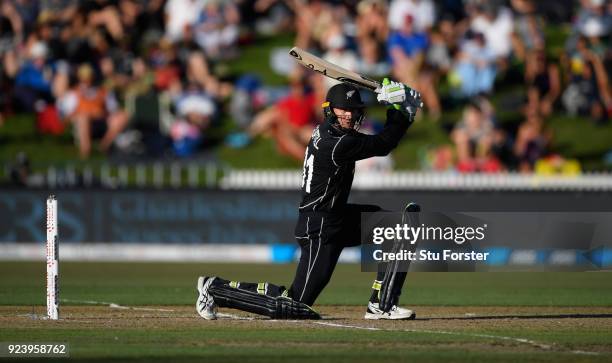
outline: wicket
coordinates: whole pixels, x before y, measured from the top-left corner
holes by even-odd
[[[46,204],[47,211],[46,230],[47,235],[46,248],[47,276],[47,315],[48,319],[53,320],[59,319],[59,253],[58,228],[57,200],[54,195],[50,195],[47,199]]]

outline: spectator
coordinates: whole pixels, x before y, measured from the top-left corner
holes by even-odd
[[[358,11],[356,22],[357,31],[356,38],[357,46],[360,58],[358,68],[363,73],[375,76],[383,76],[389,73],[389,68],[386,62],[385,56],[386,52],[384,48],[385,43],[388,37],[389,29],[386,18],[387,14],[387,9],[385,3],[379,0],[363,0],[359,2],[357,9]]]
[[[455,22],[448,14],[446,17],[442,18],[439,22],[435,33],[438,33],[441,37],[451,57],[456,53],[460,46],[463,39],[464,34],[467,32],[468,28],[466,21]]]
[[[554,104],[559,96],[561,88],[559,71],[558,66],[550,61],[547,57],[543,49],[539,49],[528,52],[525,74],[525,80],[527,87],[527,105],[528,109],[536,110],[544,117],[548,116],[552,113]]]
[[[126,98],[133,98],[146,93],[152,88],[154,80],[154,74],[149,68],[145,60],[141,58],[137,58],[132,61],[131,70],[131,78],[126,87]]]
[[[294,11],[296,15],[296,45],[304,49],[319,45],[323,34],[328,30],[331,25],[336,24],[342,20],[334,17],[333,7],[321,0],[310,0],[303,4],[302,1],[294,1]]]
[[[179,118],[172,123],[170,130],[170,134],[173,141],[173,149],[178,156],[185,157],[193,155],[203,143],[206,137],[206,132],[211,125],[213,117],[216,112],[216,107],[212,100],[196,85],[192,84],[176,101],[176,108],[178,111]]]
[[[3,1],[3,3],[9,3],[8,6],[15,8],[12,16],[19,17],[23,27],[21,31],[29,33],[34,30],[37,17],[39,9],[39,5],[37,1]]]
[[[454,85],[459,96],[463,98],[467,98],[482,94],[487,94],[492,92],[496,74],[495,56],[492,50],[488,47],[485,37],[481,33],[477,33],[470,36],[462,45],[459,51],[455,57],[451,78],[451,84]]]
[[[466,106],[463,112],[463,116],[452,132],[451,136],[456,148],[458,160],[457,169],[462,172],[472,172],[482,170],[487,170],[491,171],[500,169],[498,164],[491,155],[491,150],[494,139],[494,126],[489,109],[490,107],[486,101],[478,100],[470,103]]]
[[[256,112],[260,111],[264,104],[264,100],[261,81],[256,75],[246,74],[239,78],[235,83],[235,87],[231,97],[230,108],[230,114],[236,124],[242,129],[246,129],[253,119]],[[249,142],[242,136],[236,136],[230,135],[230,139],[237,138],[241,138],[241,141],[233,142],[229,142],[237,147],[244,146],[243,140]]]
[[[43,43],[48,47],[47,58],[51,60],[58,59],[61,53],[55,50],[54,48],[61,47],[61,44],[58,40],[54,30],[54,26],[51,22],[44,18],[40,18],[36,25],[35,29],[30,35],[29,40],[30,42],[35,40],[39,42]]]
[[[149,0],[138,5],[135,23],[130,32],[129,44],[132,52],[141,56],[145,55],[141,52],[146,48],[148,44],[154,43],[163,36],[165,29],[165,8],[166,0]]]
[[[0,5],[0,11],[2,28],[2,32],[0,32],[0,36],[4,47],[10,48],[20,41],[22,41],[24,29],[24,21],[14,5],[12,1],[3,1]]]
[[[435,87],[431,82],[431,78],[428,73],[422,72],[425,54],[429,41],[426,33],[415,31],[414,24],[414,18],[410,15],[406,15],[404,21],[403,26],[397,31],[393,31],[390,35],[388,42],[388,51],[391,57],[393,77],[401,82],[419,90],[423,96],[423,100],[436,120],[440,113],[440,104]]]
[[[86,19],[87,25],[93,29],[100,27],[110,34],[115,41],[119,41],[123,38],[125,33],[119,12],[115,1],[105,0],[98,0],[96,1],[87,1],[80,4],[79,11],[83,13]]]
[[[356,54],[351,50],[347,48],[347,40],[340,27],[336,25],[331,27],[329,32],[328,32],[324,41],[324,47],[327,51],[323,56],[323,58],[331,63],[352,71],[358,71],[359,62]],[[325,80],[326,88],[330,88],[340,82],[326,77]]]
[[[528,110],[527,119],[521,124],[518,130],[514,148],[514,152],[519,162],[519,170],[522,172],[529,172],[533,171],[534,166],[537,161],[546,155],[550,136],[545,132],[542,119],[538,115],[537,110]]]
[[[276,0],[252,0],[248,1],[243,1],[238,3],[241,9],[241,17],[243,20],[243,24],[247,25],[250,29],[254,29],[259,33],[269,35],[282,33],[282,31],[293,30],[293,26],[292,1]]]
[[[181,66],[177,56],[175,47],[167,38],[161,38],[157,47],[152,50],[149,58],[154,70],[156,88],[162,91],[168,90],[172,88],[180,87],[180,76]]]
[[[14,78],[19,68],[18,51],[21,45],[20,43],[22,36],[23,23],[12,3],[8,1],[3,1],[0,5],[0,127],[4,122],[4,114],[13,111],[13,87]]]
[[[64,55],[71,63],[76,64],[88,62],[94,57],[93,51],[90,45],[90,36],[94,30],[87,22],[86,16],[82,11],[77,11],[72,18],[68,19],[68,23],[62,30],[60,36],[61,41],[64,43]]]
[[[435,70],[436,70],[438,74],[446,74],[450,70],[452,62],[450,51],[447,45],[444,40],[444,37],[439,32],[435,31],[431,33],[431,38],[430,46],[427,52],[426,59],[427,64]]]
[[[168,0],[165,6],[166,26],[166,35],[170,41],[174,42],[183,38],[183,34],[187,28],[193,27],[197,22],[206,3],[206,0]]]
[[[149,155],[164,155],[170,145],[178,155],[191,155],[209,140],[210,128],[224,111],[219,105],[232,96],[229,112],[240,129],[273,136],[282,151],[300,160],[303,146],[320,113],[318,107],[330,80],[320,76],[291,81],[291,92],[280,102],[287,89],[283,86],[264,86],[237,73],[223,61],[237,54],[237,43],[257,41],[256,34],[296,31],[296,45],[313,50],[334,63],[379,78],[388,75],[421,91],[430,117],[437,118],[440,112],[439,82],[446,74],[453,89],[462,99],[493,93],[496,76],[503,72],[511,55],[525,63],[526,111],[537,114],[526,118],[514,140],[514,133],[492,125],[492,115],[480,101],[476,103],[481,112],[468,105],[464,119],[451,135],[458,149],[461,170],[493,170],[500,165],[484,161],[501,160],[510,170],[516,166],[515,144],[521,158],[530,160],[525,170],[532,167],[529,136],[537,130],[536,116],[542,119],[552,114],[558,100],[571,113],[604,122],[612,111],[609,78],[612,56],[608,44],[612,21],[610,1],[600,0],[580,0],[563,61],[558,66],[550,59],[557,51],[544,41],[545,20],[558,19],[562,28],[569,20],[566,8],[530,0],[491,1],[375,0],[328,1],[324,0],[105,0],[83,1],[61,0],[0,0],[0,124],[15,110],[35,112],[39,132],[57,134],[63,133],[64,123],[57,116],[56,104],[64,118],[73,122],[81,157],[91,154],[91,136],[101,138],[100,149],[107,150],[127,123],[121,104],[129,111],[131,128],[141,132],[143,144],[156,137],[155,148],[145,147]],[[448,149],[439,154],[443,170],[452,159]],[[76,74],[79,86],[69,86]],[[455,100],[442,99],[452,108]],[[503,103],[510,103],[513,97],[503,97]],[[91,65],[74,72],[84,62]],[[563,7],[568,8],[569,0],[562,0]],[[260,73],[253,76],[268,82]]]
[[[40,0],[39,3],[40,9],[38,16],[39,21],[43,19],[50,22],[59,23],[63,23],[67,22],[75,15],[79,8],[78,3],[71,0]]]
[[[428,45],[428,38],[426,33],[416,31],[414,25],[414,20],[411,15],[407,15],[402,26],[395,31],[392,31],[388,40],[388,50],[394,64],[397,64],[403,66],[409,66],[405,63],[414,64],[419,63]]]
[[[493,2],[484,2],[476,7],[476,11],[472,16],[470,24],[470,29],[475,33],[483,34],[486,43],[490,48],[492,54],[498,61],[500,66],[504,68],[507,66],[507,62],[512,50],[513,18],[511,11],[507,7],[500,6]]]
[[[29,56],[19,69],[16,75],[14,95],[22,110],[33,112],[35,102],[39,100],[47,101],[51,99],[52,68],[47,64],[46,60],[48,49],[45,43],[36,41],[29,47]]]
[[[432,28],[436,16],[434,3],[430,0],[392,0],[390,4],[389,17],[389,24],[392,29],[396,30],[403,27],[406,16],[410,16],[414,21],[414,28],[416,32],[427,32]]]
[[[129,116],[130,132],[123,132],[117,140],[121,152],[151,156],[163,155],[169,143],[169,134],[174,118],[170,111],[171,100],[168,92],[159,92],[154,86],[155,75],[143,58],[137,58],[132,61],[131,74],[128,84],[125,88],[125,108]]]
[[[125,33],[125,36],[128,37],[130,42],[134,41],[133,37],[138,36],[137,25],[138,18],[139,14],[143,12],[142,6],[146,4],[140,4],[137,0],[120,0],[118,6],[118,10],[121,23]]]
[[[307,81],[304,76],[299,75],[293,77],[290,81],[290,91],[288,96],[282,99],[277,103],[259,113],[255,118],[248,131],[250,136],[267,135],[274,138],[281,153],[286,154],[298,161],[302,160],[305,148],[309,141],[313,128],[313,123],[316,118],[315,114],[316,106],[320,103],[315,94],[307,92]]]
[[[572,32],[566,43],[566,50],[569,52],[576,51],[578,42],[581,36],[589,38],[595,38],[600,39],[610,34],[612,30],[612,13],[610,10],[610,5],[606,3],[606,0],[580,0],[580,8],[576,17],[572,28]]]
[[[121,110],[114,95],[101,87],[94,85],[94,76],[92,66],[83,63],[78,69],[77,75],[78,83],[65,97],[63,101],[65,111],[74,126],[81,158],[88,158],[91,152],[91,140],[101,138],[100,145],[101,151],[107,152],[118,134],[126,127],[128,119],[127,114]]]
[[[238,39],[239,29],[240,15],[236,6],[231,2],[220,3],[220,0],[209,0],[204,7],[195,25],[195,39],[207,56],[214,58],[227,58],[232,51],[236,51],[235,47]]]
[[[601,122],[607,120],[608,114],[612,109],[612,98],[610,94],[609,83],[609,76],[600,57],[589,49],[586,37],[580,37],[576,44],[576,50],[564,58],[564,62],[569,74],[569,83],[562,96],[562,102],[566,109],[573,115],[584,115],[589,116],[594,120]]]
[[[518,163],[517,158],[514,153],[514,140],[506,130],[498,125],[496,125],[493,134],[493,140],[490,154],[494,157],[490,159],[489,167],[493,167],[492,171],[497,168],[500,170],[516,170]]]
[[[542,19],[536,16],[535,11],[535,5],[533,0],[511,0],[512,9],[515,11],[514,24],[514,31],[512,38],[514,44],[513,48],[516,56],[519,60],[525,61],[527,54],[537,49],[544,49],[545,43]]]

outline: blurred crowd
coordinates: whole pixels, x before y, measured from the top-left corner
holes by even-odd
[[[320,103],[332,81],[290,65],[285,52],[270,55],[271,64],[288,77],[288,87],[270,87],[256,74],[223,74],[226,63],[239,59],[242,46],[255,45],[262,35],[295,34],[294,43],[340,65],[378,79],[388,76],[421,91],[425,104],[423,122],[437,122],[450,109],[460,110],[448,131],[452,146],[437,148],[424,167],[441,170],[496,172],[503,170],[532,171],[541,160],[561,160],[549,150],[553,134],[547,126],[553,113],[578,115],[599,124],[607,122],[612,114],[612,99],[609,83],[612,55],[609,43],[612,26],[612,2],[605,0],[554,1],[516,0],[390,0],[88,0],[0,0],[0,126],[9,113],[34,112],[39,132],[59,135],[70,129],[81,157],[86,159],[94,148],[106,152],[159,156],[170,152],[179,157],[188,157],[220,140],[239,149],[260,135],[274,138],[280,152],[300,160],[313,127],[321,121]],[[500,86],[519,90],[520,97],[497,102],[522,113],[523,121],[509,126],[499,122],[493,100]],[[567,25],[571,30],[560,50],[546,42],[558,35],[546,33],[548,24],[558,31]],[[377,123],[366,124],[366,131],[376,132]],[[377,167],[389,168],[390,160],[382,160]],[[214,129],[238,131],[226,135]],[[229,119],[233,125],[221,125]]]

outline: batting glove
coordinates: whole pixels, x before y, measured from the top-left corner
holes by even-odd
[[[421,100],[421,94],[415,90],[399,82],[390,81],[386,78],[382,81],[382,86],[377,97],[378,102],[384,104],[389,105],[402,112],[414,116],[419,108],[423,108],[423,104]]]

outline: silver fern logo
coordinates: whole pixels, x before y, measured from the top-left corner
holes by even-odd
[[[347,100],[351,98],[355,92],[355,90],[351,90],[346,93],[347,99]]]

